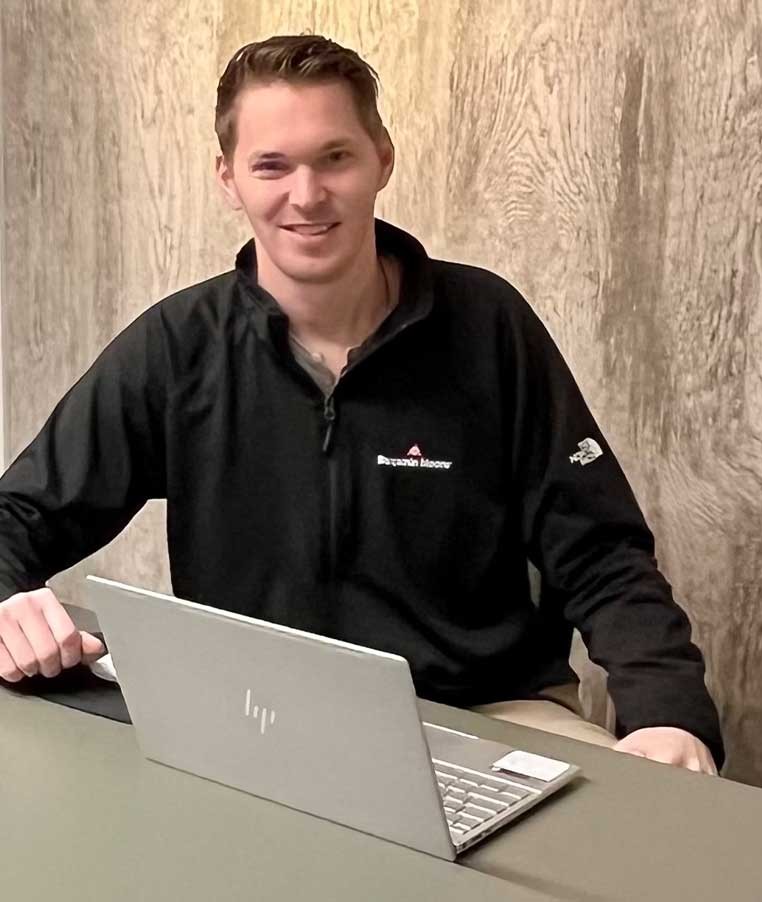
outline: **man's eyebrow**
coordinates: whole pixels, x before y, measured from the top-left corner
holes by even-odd
[[[272,151],[265,151],[256,149],[249,156],[249,162],[256,160],[276,160],[285,159],[286,155],[280,152]],[[325,143],[318,148],[318,153],[325,153],[335,149],[347,146],[353,143],[350,137],[345,138],[333,139]]]

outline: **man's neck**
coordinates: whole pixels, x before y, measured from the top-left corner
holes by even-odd
[[[376,257],[375,242],[366,253],[359,255],[350,268],[332,283],[300,283],[286,278],[264,258],[258,270],[258,283],[275,298],[289,319],[291,334],[308,349],[322,352],[347,350],[360,344],[374,331],[395,303],[395,283],[389,259],[384,263]]]

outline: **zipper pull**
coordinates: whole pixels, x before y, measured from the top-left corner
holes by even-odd
[[[326,430],[322,447],[323,452],[327,454],[329,451],[336,416],[332,393],[324,401],[323,415],[326,422]]]

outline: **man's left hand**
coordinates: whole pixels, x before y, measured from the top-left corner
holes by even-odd
[[[620,751],[646,758],[658,762],[674,765],[716,776],[718,772],[709,748],[699,739],[687,731],[678,728],[661,726],[639,729],[629,734],[613,746],[614,750]]]

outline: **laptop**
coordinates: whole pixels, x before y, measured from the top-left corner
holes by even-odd
[[[421,720],[409,666],[405,658],[88,575],[86,582],[89,606],[96,612],[144,756],[155,761],[450,861],[563,787],[580,771],[578,767]]]

